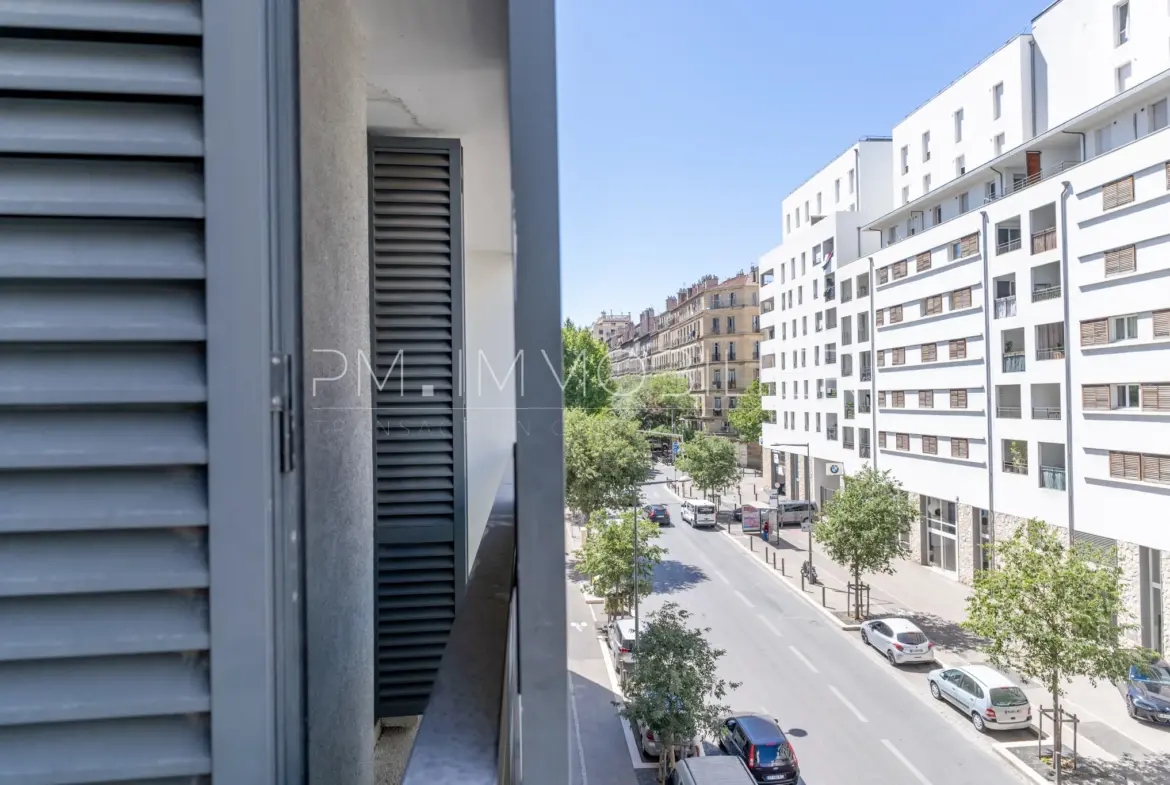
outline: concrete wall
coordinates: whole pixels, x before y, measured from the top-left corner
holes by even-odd
[[[354,371],[358,352],[369,353],[368,282],[368,223],[365,64],[361,30],[350,0],[300,0],[302,263],[305,399],[305,561],[305,626],[307,681],[308,782],[317,785],[341,782],[368,785],[373,781],[373,605],[371,419],[363,386],[367,381]],[[345,383],[322,385],[313,398],[312,378],[338,376],[337,356],[312,350],[338,350],[353,359]],[[353,407],[322,412],[317,407]]]
[[[1047,110],[1049,126],[1054,127],[1092,108],[1116,94],[1116,69],[1129,62],[1133,72],[1130,84],[1136,85],[1170,67],[1170,13],[1164,0],[1129,0],[1131,16],[1128,43],[1118,45],[1116,37],[1116,3],[1111,0],[1061,0],[1033,21],[1032,34],[1050,76],[1047,82]]]

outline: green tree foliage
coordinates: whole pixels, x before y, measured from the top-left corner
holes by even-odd
[[[852,575],[855,587],[854,616],[859,619],[861,614],[860,589],[861,575],[867,573],[893,573],[893,560],[908,554],[909,549],[901,540],[909,534],[913,522],[920,513],[909,501],[899,482],[887,472],[867,467],[855,475],[844,477],[844,487],[827,502],[813,531],[814,540],[822,544],[829,558],[848,569]]]
[[[614,388],[608,349],[604,343],[593,337],[589,329],[585,327],[576,327],[571,320],[566,320],[562,330],[563,354],[563,398],[565,407],[583,409],[593,413],[609,407]]]
[[[729,690],[738,687],[738,683],[728,683],[718,677],[718,661],[726,652],[712,647],[705,637],[709,630],[692,627],[689,613],[674,603],[668,603],[652,614],[638,636],[636,652],[637,664],[627,683],[621,714],[636,725],[642,723],[660,738],[663,753],[660,759],[659,778],[663,782],[675,763],[675,746],[688,744],[695,737],[713,737],[720,732],[722,718],[730,711],[722,702]]]
[[[677,465],[679,469],[689,475],[695,487],[710,493],[722,492],[738,480],[739,476],[735,444],[731,440],[702,434],[698,434],[693,438],[684,444]]]
[[[564,421],[566,504],[572,510],[589,518],[596,510],[630,507],[637,503],[637,486],[650,477],[651,463],[648,442],[638,431],[637,424],[617,417],[607,411],[593,414],[581,409],[566,409]]]
[[[762,424],[767,421],[767,416],[761,406],[762,384],[757,380],[739,397],[737,407],[728,411],[728,419],[731,425],[737,432],[741,440],[748,443],[759,443],[762,433]]]
[[[615,411],[620,416],[639,422],[644,430],[674,427],[677,433],[683,422],[694,418],[697,413],[697,399],[690,393],[687,380],[680,375],[663,373],[649,376],[632,376],[620,378],[612,404]]]
[[[1051,695],[1053,708],[1059,709],[1065,686],[1075,677],[1086,677],[1093,683],[1124,679],[1131,664],[1157,655],[1127,645],[1122,634],[1135,626],[1126,621],[1122,574],[1115,552],[1103,550],[1086,543],[1066,544],[1064,536],[1042,522],[1030,519],[1010,539],[994,544],[995,570],[977,572],[964,626],[987,642],[980,648],[992,664],[1044,685]],[[1053,724],[1053,766],[1059,783],[1063,774],[1060,759],[1062,722]]]
[[[580,551],[580,558],[577,564],[578,571],[591,579],[593,590],[605,603],[605,611],[610,617],[626,615],[632,613],[635,587],[634,571],[635,513],[630,510],[621,513],[614,521],[607,521],[605,513],[595,512],[589,522],[589,532]],[[640,516],[637,522],[637,593],[640,601],[652,594],[654,569],[661,561],[666,549],[654,543],[659,537],[658,525]]]

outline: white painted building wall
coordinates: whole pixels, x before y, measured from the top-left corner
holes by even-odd
[[[1130,64],[1129,86],[1135,86],[1170,67],[1170,7],[1165,0],[1128,0],[1125,4],[1107,0],[1059,0],[1033,20],[1032,32],[1037,48],[1037,71],[1047,71],[1047,102],[1044,108],[1049,127],[1054,127],[1100,104],[1118,93],[1117,72],[1123,65]],[[1129,19],[1124,44],[1118,28],[1119,5],[1128,5]]]

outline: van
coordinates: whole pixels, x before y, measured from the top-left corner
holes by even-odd
[[[814,502],[804,501],[781,501],[777,503],[776,513],[774,518],[779,526],[784,526],[790,524],[801,524],[812,519],[817,514],[817,506]]]
[[[693,527],[717,526],[716,509],[713,503],[699,499],[687,499],[682,502],[682,519]]]
[[[691,757],[678,761],[667,781],[667,785],[755,785],[756,780],[740,758],[729,756],[709,756],[707,757]]]

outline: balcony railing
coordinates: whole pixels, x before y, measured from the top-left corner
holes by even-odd
[[[515,565],[516,552],[514,487],[510,471],[502,482],[485,529],[436,674],[431,696],[414,741],[402,779],[403,785],[427,785],[458,782],[470,785],[511,785],[520,782],[519,687]],[[458,754],[452,754],[453,734],[458,740]]]
[[[869,289],[868,285],[859,285],[857,289],[857,297],[861,298],[865,297],[869,295]]]
[[[825,359],[826,364],[835,364],[837,360],[837,356],[835,352],[826,352]]]
[[[1010,461],[1004,461],[1003,466],[1003,471],[1006,473],[1026,475],[1028,472],[1028,467],[1026,463],[1021,464]]]
[[[1002,366],[1005,373],[1012,372],[1023,372],[1026,367],[1026,358],[1024,352],[1014,352],[1009,354],[1004,354]]]
[[[1041,487],[1061,491],[1066,491],[1066,469],[1063,467],[1049,467],[1041,466]]]
[[[997,406],[996,411],[998,418],[1007,419],[1021,419],[1021,407],[1017,406]]]
[[[855,405],[852,403],[846,403],[844,409],[844,419],[855,419]]]
[[[1038,302],[1046,300],[1060,298],[1062,291],[1062,287],[1060,283],[1055,285],[1047,286],[1040,288],[1034,290],[1032,294],[1032,302]]]
[[[870,381],[872,378],[872,368],[869,366],[862,366],[860,373],[860,380],[864,382],[865,381]]]
[[[1057,175],[1069,168],[1079,165],[1079,161],[1063,161],[1039,172],[1030,175],[1023,179],[1014,182],[1010,188],[1006,188],[1000,193],[985,198],[985,204],[993,202],[1010,194],[1018,192],[1049,178]]]
[[[838,391],[836,388],[832,388],[826,390],[825,394],[827,398],[834,399],[838,398]]]
[[[859,457],[864,458],[870,458],[870,445],[867,443],[861,443],[858,449],[859,453]]]
[[[846,434],[843,438],[842,442],[844,449],[853,449],[855,445],[855,440],[853,436]]]
[[[843,330],[841,333],[841,341],[842,345],[850,345],[852,342],[852,335],[851,331]]]
[[[838,430],[837,426],[826,426],[826,436],[828,440],[836,441],[838,436]]]
[[[822,390],[818,390],[816,395],[817,399],[823,399],[824,395],[824,394]]]
[[[1032,418],[1046,420],[1061,420],[1061,407],[1057,406],[1032,406]]]
[[[1054,227],[1032,234],[1032,253],[1033,255],[1056,249],[1057,245],[1056,231]]]
[[[1053,348],[1037,349],[1036,354],[1036,359],[1042,361],[1042,360],[1065,359],[1065,351],[1063,347],[1059,347],[1057,348]]]
[[[835,289],[830,287],[825,289],[825,301],[831,301],[835,300]]]
[[[995,299],[995,319],[1012,317],[1016,315],[1016,297],[1014,295]]]
[[[862,414],[866,414],[871,413],[871,405],[869,401],[864,399],[859,402],[858,407],[858,413]]]
[[[1022,241],[1020,236],[997,245],[997,255],[1001,255],[1020,249],[1022,245]]]
[[[728,389],[731,390],[737,389],[737,379],[729,379],[727,385],[728,383]]]

